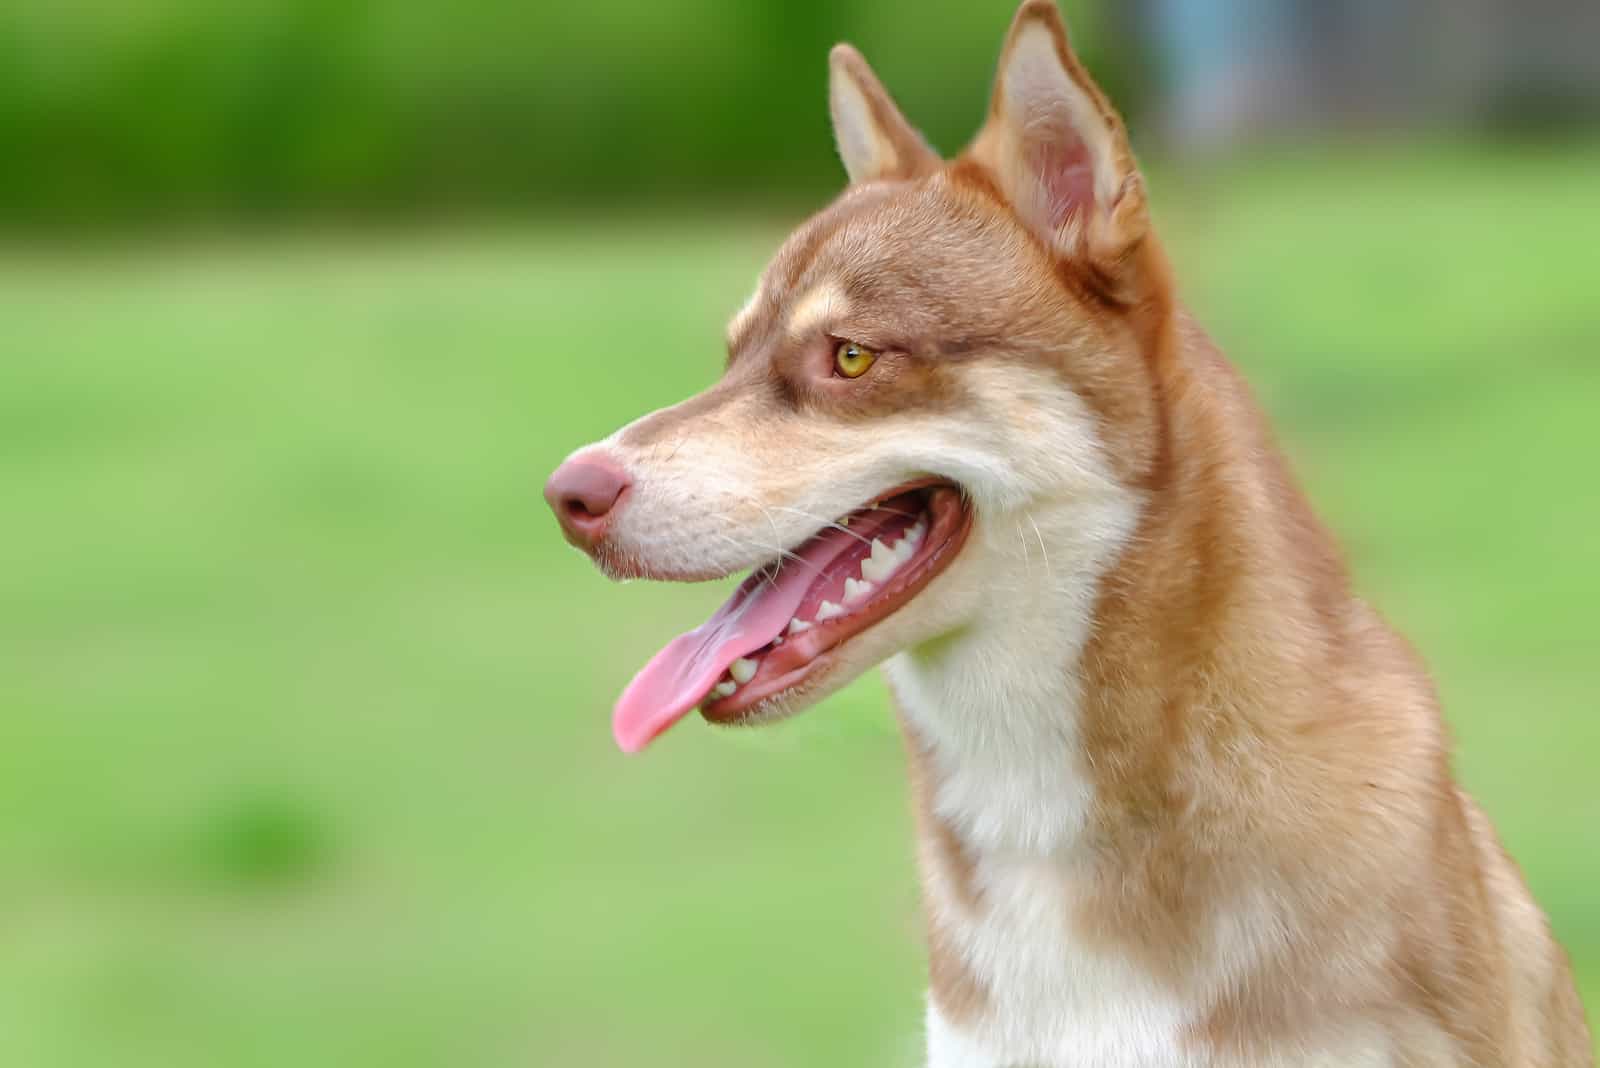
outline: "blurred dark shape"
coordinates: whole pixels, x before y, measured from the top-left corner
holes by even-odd
[[[293,797],[277,791],[255,791],[235,797],[218,807],[201,830],[194,853],[205,879],[236,889],[282,888],[305,883],[321,872],[329,861],[331,844],[322,821],[310,807]]]
[[[1313,137],[1328,130],[1389,131],[1400,129],[1486,130],[1498,133],[1545,132],[1576,126],[1600,113],[1600,65],[1593,60],[1594,43],[1600,40],[1600,5],[1586,0],[1272,0],[1138,0],[1121,8],[1117,26],[1155,56],[1162,75],[1152,117],[1155,140],[1184,150],[1213,151],[1256,140]]]

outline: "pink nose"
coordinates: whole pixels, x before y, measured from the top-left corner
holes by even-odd
[[[619,465],[601,455],[586,455],[569,459],[552,474],[545,487],[546,500],[554,511],[568,541],[585,552],[592,552],[605,533],[618,509],[618,503],[632,481]]]

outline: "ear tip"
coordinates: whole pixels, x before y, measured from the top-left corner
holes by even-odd
[[[1023,0],[1017,11],[1013,21],[1013,33],[1020,31],[1030,24],[1042,24],[1054,33],[1066,37],[1066,26],[1059,7],[1056,0]]]
[[[832,47],[829,52],[829,69],[836,73],[843,72],[854,72],[864,66],[865,60],[861,52],[848,42],[839,42]]]
[[[1023,0],[1018,9],[1017,14],[1018,19],[1027,18],[1054,17],[1060,19],[1060,11],[1056,0]]]

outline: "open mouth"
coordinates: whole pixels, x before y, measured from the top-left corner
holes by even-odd
[[[823,528],[795,550],[755,570],[705,624],[673,640],[640,671],[616,703],[612,725],[617,743],[626,752],[636,752],[698,705],[711,722],[732,723],[755,714],[763,703],[791,692],[825,672],[840,646],[905,605],[955,557],[970,527],[971,514],[958,487],[939,479],[923,479],[890,490],[874,502]]]

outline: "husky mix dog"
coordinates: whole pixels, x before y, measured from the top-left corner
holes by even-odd
[[[550,479],[546,494],[568,537],[610,576],[693,582],[752,572],[712,619],[669,643],[632,681],[614,711],[617,743],[633,752],[694,709],[714,724],[762,724],[798,713],[878,663],[885,667],[907,744],[916,809],[929,967],[928,1064],[936,1068],[1228,1065],[1591,1065],[1591,1044],[1565,956],[1481,809],[1454,783],[1434,687],[1414,652],[1351,587],[1336,544],[1297,488],[1246,387],[1178,299],[1122,122],[1074,55],[1052,0],[1027,0],[1005,40],[987,120],[965,153],[942,161],[904,118],[858,52],[842,44],[831,53],[831,114],[849,188],[787,239],[728,328],[726,373],[708,390],[575,452]]]

